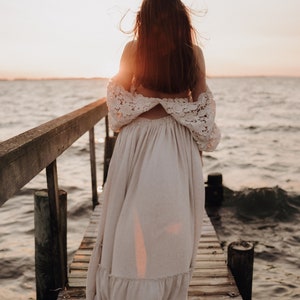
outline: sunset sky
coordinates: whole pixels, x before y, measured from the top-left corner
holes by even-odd
[[[125,43],[130,40],[132,36],[121,32],[119,28],[119,22],[129,8],[123,23],[123,29],[131,29],[135,14],[142,0],[0,0],[0,78],[90,77],[108,77],[117,72],[120,56]],[[185,0],[183,2],[198,11],[202,9],[207,11],[206,15],[196,14],[193,18],[195,26],[200,36],[199,40],[203,49],[206,60],[208,76],[250,76],[254,75],[263,76],[273,75],[278,76],[300,76],[300,0]]]

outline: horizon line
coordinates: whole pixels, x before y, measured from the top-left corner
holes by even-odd
[[[23,77],[7,78],[3,77],[2,79],[0,76],[0,81],[38,81],[57,80],[108,80],[112,77],[104,77],[100,76],[84,77],[79,76],[69,77],[71,76],[62,77],[56,76],[58,77]],[[220,78],[300,78],[300,75],[207,75],[207,79]]]

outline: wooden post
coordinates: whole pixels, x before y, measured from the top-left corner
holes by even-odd
[[[57,299],[57,296],[60,289],[64,287],[61,278],[60,257],[58,252],[59,246],[58,232],[62,233],[61,239],[65,248],[63,253],[65,261],[67,260],[66,241],[66,218],[67,214],[66,209],[67,197],[67,193],[63,191],[59,191],[59,203],[61,220],[60,225],[56,224],[51,215],[50,201],[47,189],[35,192],[34,218],[35,228],[35,261],[36,283],[36,300],[48,300]]]
[[[243,300],[251,300],[252,296],[252,282],[253,274],[254,252],[254,248],[253,244],[245,241],[241,241],[239,242],[235,242],[231,243],[228,247],[228,265],[234,277],[240,292]]]
[[[109,136],[109,129],[108,118],[107,116],[105,117],[106,129],[105,147],[104,152],[104,165],[103,184],[107,181],[106,180],[107,176],[110,162],[112,155],[113,151],[117,136],[115,133],[114,136]]]
[[[57,265],[56,263],[57,270],[56,281],[56,285],[60,287],[64,287],[68,281],[66,276],[67,272],[67,262],[65,259],[66,255],[65,252],[66,250],[63,245],[66,244],[63,240],[63,236],[61,234],[60,210],[58,185],[57,170],[56,160],[55,160],[46,167],[46,171],[48,191],[49,203],[51,219],[53,220],[53,226],[52,228],[54,233],[54,237],[59,241],[54,245],[58,247],[54,249],[55,253],[59,260]]]
[[[93,208],[95,208],[95,206],[99,204],[98,199],[97,186],[97,182],[96,163],[95,145],[95,141],[94,126],[89,132],[89,136],[90,154],[91,174],[92,190],[92,198]]]
[[[61,253],[62,258],[60,260],[63,265],[61,267],[62,281],[61,283],[63,288],[67,285],[68,279],[68,273],[67,266],[68,262],[67,249],[67,192],[63,191],[64,190],[59,190],[59,217],[60,215],[59,224],[59,240],[62,246],[62,255]]]
[[[217,206],[221,206],[221,205],[223,201],[223,191],[222,178],[222,174],[220,173],[212,173],[208,175],[208,179],[206,183],[205,190],[205,203],[206,207],[212,206],[216,207]]]

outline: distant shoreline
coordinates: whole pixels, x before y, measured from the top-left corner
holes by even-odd
[[[50,77],[48,78],[0,78],[0,81],[39,81],[64,80],[107,80],[110,78],[100,77],[62,77]]]
[[[0,78],[0,81],[45,81],[64,80],[109,80],[109,77],[59,77],[39,78],[24,78],[20,77],[22,78]],[[242,78],[240,79],[247,78],[300,78],[300,76],[286,75],[222,75],[218,76],[207,76],[208,79],[220,78],[224,79],[229,78],[227,79],[234,78]]]

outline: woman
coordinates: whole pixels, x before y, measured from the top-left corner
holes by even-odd
[[[201,49],[193,44],[193,31],[187,9],[180,0],[144,0],[137,15],[135,29],[135,39],[127,44],[122,55],[119,72],[108,84],[107,99],[110,123],[113,130],[119,133],[111,163],[104,192],[103,211],[96,245],[90,261],[87,282],[87,299],[108,300],[182,300],[186,299],[201,230],[204,208],[204,187],[200,151],[213,151],[219,142],[220,132],[214,123],[215,111],[214,101],[205,81],[205,65]]]

